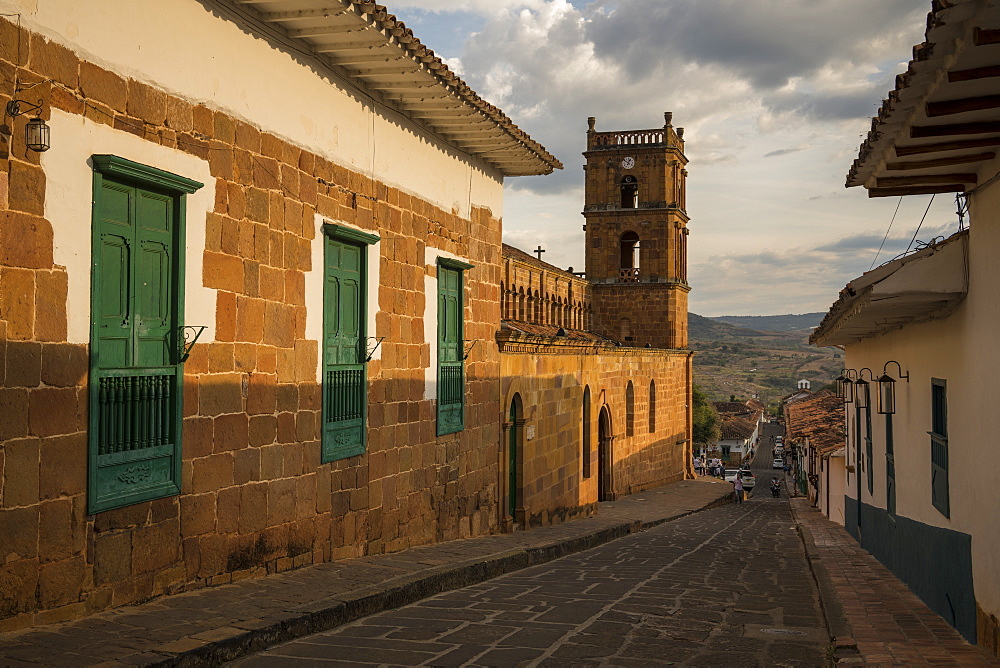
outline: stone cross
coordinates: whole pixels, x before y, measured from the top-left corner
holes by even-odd
[[[545,252],[546,252],[539,244],[538,248],[537,248],[533,251],[532,252],[538,255],[538,259],[541,260],[541,254]]]

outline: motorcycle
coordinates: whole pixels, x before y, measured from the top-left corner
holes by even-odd
[[[773,497],[776,498],[780,497],[780,483],[775,482],[771,484],[771,492]]]

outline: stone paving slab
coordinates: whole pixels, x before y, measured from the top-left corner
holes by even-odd
[[[877,666],[1000,666],[1000,660],[968,642],[942,618],[927,607],[906,585],[854,540],[841,525],[829,520],[803,497],[790,499],[793,515],[799,527],[821,593],[838,663]]]
[[[301,668],[349,661],[358,666],[542,666],[656,666],[660,665],[813,668],[825,665],[830,639],[807,558],[786,500],[764,497],[739,505],[730,504],[660,525],[587,550],[371,616],[237,660],[232,668],[270,668],[277,665]]]
[[[305,567],[294,571],[159,598],[144,604],[114,609],[81,620],[0,635],[0,666],[110,666],[127,665],[182,666],[212,665],[383,611],[600,545],[620,537],[732,501],[731,484],[704,478],[678,482],[600,505],[598,515],[543,528],[416,547],[397,554],[372,556]]]

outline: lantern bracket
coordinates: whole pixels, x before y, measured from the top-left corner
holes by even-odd
[[[894,360],[890,360],[884,364],[883,371],[883,375],[888,375],[887,371],[889,364],[895,364],[897,367],[899,379],[906,379],[909,383],[909,372],[904,373],[903,374],[900,363]]]
[[[11,117],[15,118],[26,113],[34,113],[37,115],[41,114],[43,102],[41,98],[36,105],[23,100],[14,99],[6,103],[6,114]]]
[[[178,328],[178,344],[179,362],[185,362],[189,357],[192,349],[200,336],[206,328],[206,326],[183,326]]]

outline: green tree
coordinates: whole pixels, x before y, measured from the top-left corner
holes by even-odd
[[[693,431],[693,439],[696,444],[710,444],[718,441],[721,431],[719,416],[714,406],[698,385],[694,385],[692,391]]]

